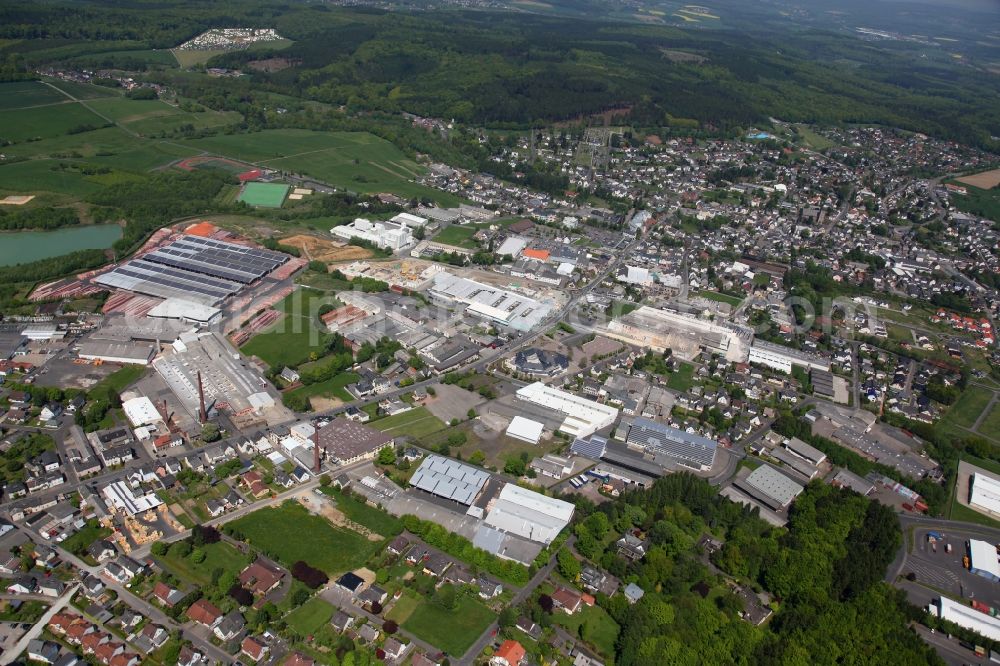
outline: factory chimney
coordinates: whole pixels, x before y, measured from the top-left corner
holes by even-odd
[[[199,421],[204,424],[207,420],[207,414],[201,373],[199,370],[197,374],[199,397],[199,405],[200,409],[199,414]]]
[[[316,475],[321,474],[320,451],[318,433],[318,429],[315,429],[312,437],[314,448],[314,454],[313,470]]]

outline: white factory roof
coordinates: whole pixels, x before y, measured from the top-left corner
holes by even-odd
[[[760,466],[749,474],[746,480],[747,484],[767,496],[773,499],[782,506],[788,506],[803,490],[803,486],[775,469],[765,464]]]
[[[994,513],[1000,513],[1000,481],[981,473],[977,472],[973,474],[971,491],[970,504]]]
[[[124,401],[122,407],[126,416],[133,427],[137,427],[158,422],[163,420],[162,416],[149,398],[143,396]]]
[[[985,572],[990,574],[1000,580],[1000,561],[995,546],[989,542],[978,540],[969,540],[970,562],[970,568]]]
[[[573,504],[546,496],[508,482],[499,494],[485,520],[486,524],[509,533],[534,541],[549,544],[570,521],[575,508]]]
[[[147,316],[156,318],[177,319],[199,323],[209,323],[221,313],[220,309],[189,300],[178,298],[168,298],[147,312]]]
[[[991,640],[1000,641],[1000,620],[980,611],[942,596],[939,601],[940,617],[967,629],[974,631]]]
[[[506,239],[495,252],[500,256],[509,255],[516,258],[527,245],[528,242],[526,238],[519,236],[511,236]]]
[[[521,331],[528,331],[542,321],[551,310],[551,305],[523,295],[457,276],[448,272],[444,271],[435,275],[430,295],[452,301],[466,304],[468,312],[512,327]]]
[[[516,394],[520,399],[551,409],[565,415],[565,419],[559,430],[575,437],[583,438],[602,428],[612,425],[619,415],[619,409],[601,404],[580,396],[548,386],[539,381],[518,390]]]
[[[544,428],[544,424],[519,416],[514,416],[506,431],[507,435],[533,444],[537,444],[542,434]]]
[[[427,492],[468,505],[472,504],[479,492],[491,475],[485,470],[440,456],[428,455],[414,473],[410,480],[411,485]]]
[[[427,218],[422,217],[408,213],[403,212],[398,214],[391,219],[392,222],[403,224],[404,222],[407,226],[414,227],[422,227],[427,224],[428,220]]]
[[[103,488],[102,492],[108,504],[131,515],[135,515],[153,509],[163,503],[153,492],[147,495],[136,496],[130,487],[121,481],[115,481]]]

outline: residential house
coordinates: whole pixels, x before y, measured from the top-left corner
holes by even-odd
[[[182,592],[169,586],[162,582],[157,582],[154,586],[152,593],[155,599],[165,607],[171,608],[179,602],[185,596]]]
[[[213,629],[214,634],[220,641],[229,641],[236,637],[245,628],[245,621],[242,615],[239,611],[234,610],[225,616]]]
[[[373,585],[358,595],[358,601],[365,607],[370,608],[374,608],[375,604],[383,605],[388,597],[388,593],[384,590],[376,585]]]
[[[404,536],[400,535],[393,539],[386,547],[386,552],[394,556],[398,556],[403,554],[409,546],[409,540]]]
[[[269,647],[261,640],[252,636],[247,636],[242,640],[240,652],[254,662],[258,662],[266,657],[269,651]]]
[[[262,559],[258,558],[238,575],[240,584],[259,597],[265,595],[277,587],[284,575],[284,571],[278,567]]]
[[[200,599],[190,606],[186,614],[189,619],[210,628],[214,628],[222,619],[222,612],[214,605],[204,599]]]
[[[480,575],[476,580],[479,596],[483,599],[492,599],[503,593],[503,585],[497,581],[482,575]]]
[[[632,533],[625,533],[616,543],[616,548],[619,555],[631,561],[636,561],[640,560],[645,556],[647,547],[647,542],[643,539]]]
[[[624,588],[623,593],[628,602],[632,604],[636,603],[643,597],[645,593],[643,589],[634,583],[630,583]]]
[[[117,552],[113,545],[105,539],[98,539],[87,548],[87,552],[92,558],[98,562],[102,562],[110,559],[116,556]]]
[[[314,666],[315,662],[312,658],[299,651],[294,651],[283,661],[283,666]]]
[[[63,582],[57,578],[53,577],[46,577],[38,582],[37,593],[47,597],[58,598],[65,592],[65,586]]]
[[[409,648],[409,644],[404,644],[392,637],[388,637],[385,641],[382,648],[387,661],[401,661],[407,650]]]
[[[519,642],[512,640],[505,640],[494,653],[490,660],[491,666],[520,666],[521,662],[525,658],[526,652],[524,648]]]
[[[27,656],[32,661],[50,664],[54,664],[59,657],[60,649],[60,645],[52,641],[32,640],[28,642],[27,651]]]
[[[578,611],[582,603],[582,596],[578,592],[561,587],[558,587],[551,595],[555,608],[563,610],[567,614],[571,615]]]
[[[359,628],[358,633],[358,637],[364,642],[370,644],[378,640],[380,633],[371,623],[367,623]]]
[[[357,619],[343,611],[338,610],[331,619],[331,624],[335,630],[341,633],[345,632],[353,626],[356,620]]]

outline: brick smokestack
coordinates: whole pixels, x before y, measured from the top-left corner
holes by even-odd
[[[203,423],[207,422],[207,414],[201,373],[199,370],[197,374],[199,397],[199,421]]]
[[[313,472],[318,475],[321,473],[320,448],[318,434],[318,429],[315,429],[312,438],[314,446],[314,457]]]

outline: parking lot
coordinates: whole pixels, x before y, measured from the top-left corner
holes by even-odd
[[[913,530],[914,543],[901,573],[905,576],[909,573],[915,574],[917,584],[934,588],[956,598],[975,599],[1000,609],[1000,584],[970,572],[964,568],[962,560],[967,553],[966,542],[970,539],[978,539],[990,541],[989,537],[972,532],[952,529],[935,529],[918,527]],[[943,539],[936,544],[931,544],[927,539],[928,531],[941,533]],[[948,543],[952,546],[952,553],[946,553]]]
[[[470,540],[474,537],[476,529],[481,521],[458,511],[462,506],[452,502],[455,508],[451,508],[441,504],[447,500],[434,501],[437,499],[419,490],[411,489],[400,494],[390,501],[386,507],[389,512],[398,516],[409,514],[415,515],[421,519],[431,521],[442,526],[447,530],[458,534]]]

